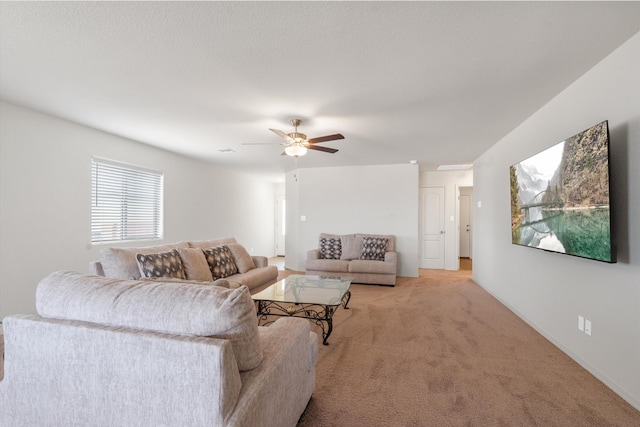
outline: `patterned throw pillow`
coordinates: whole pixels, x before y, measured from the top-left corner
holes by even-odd
[[[154,278],[165,277],[171,278],[186,279],[185,269],[181,258],[177,250],[175,249],[168,252],[153,254],[137,254],[136,258],[140,271],[142,277]]]
[[[202,249],[206,258],[214,280],[224,278],[232,275],[238,273],[238,269],[230,250],[225,244],[207,249]]]
[[[319,241],[320,257],[322,259],[340,259],[341,255],[341,238],[330,238],[320,237]]]
[[[375,260],[384,261],[385,254],[388,241],[388,238],[377,237],[364,237],[362,240],[362,249],[360,259],[367,260]]]

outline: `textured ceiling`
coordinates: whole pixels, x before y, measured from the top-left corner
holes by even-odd
[[[1,2],[0,7],[0,98],[120,136],[231,167],[245,168],[275,176],[294,167],[294,159],[282,155],[280,145],[248,146],[241,144],[280,141],[268,128],[292,131],[289,120],[296,117],[304,120],[300,130],[312,137],[341,132],[346,139],[322,144],[340,150],[336,155],[313,151],[298,160],[297,167],[309,167],[404,163],[415,158],[427,169],[445,163],[469,163],[639,30],[640,2]],[[236,152],[219,152],[229,147]]]

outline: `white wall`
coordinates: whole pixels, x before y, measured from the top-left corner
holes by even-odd
[[[287,206],[287,248],[285,264],[288,269],[303,271],[307,251],[318,246],[319,233],[346,234],[355,233],[392,234],[396,236],[396,250],[398,254],[398,276],[418,277],[418,191],[419,173],[417,165],[397,165],[343,167],[302,169],[288,174],[286,182]],[[300,221],[301,216],[306,216],[306,221]]]
[[[0,106],[0,318],[10,314],[35,312],[35,291],[38,281],[52,271],[61,270],[87,271],[89,260],[98,259],[101,246],[91,246],[90,241],[90,163],[92,155],[126,162],[162,171],[165,175],[164,212],[164,240],[140,242],[126,246],[152,245],[160,242],[233,236],[256,254],[272,256],[274,245],[274,203],[275,185],[252,176],[218,168],[212,165],[2,102]]]
[[[459,270],[459,206],[458,193],[460,187],[469,187],[473,186],[473,170],[466,170],[464,171],[424,171],[420,173],[420,187],[444,187],[445,201],[445,270]],[[420,218],[423,214],[422,210],[420,207]],[[453,217],[454,221],[450,221],[451,217]]]
[[[474,280],[494,295],[633,405],[640,409],[640,265],[640,88],[640,32],[570,86],[474,162],[474,200],[483,202],[481,208],[474,207]],[[606,119],[609,119],[614,220],[618,223],[618,264],[608,264],[534,249],[511,244],[510,215],[509,166]],[[592,321],[593,335],[589,337],[577,329],[578,314]]]

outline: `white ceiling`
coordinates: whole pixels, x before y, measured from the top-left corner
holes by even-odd
[[[640,2],[42,2],[4,2],[0,4],[0,98],[8,101],[131,139],[234,168],[246,168],[273,176],[294,168],[294,159],[282,155],[280,145],[246,146],[241,143],[279,142],[269,127],[291,132],[290,118],[304,119],[300,131],[312,137],[341,132],[346,139],[322,144],[340,150],[336,155],[313,151],[298,160],[298,167],[309,167],[404,163],[415,158],[428,170],[439,164],[469,163],[625,41],[640,30]],[[221,153],[227,147],[236,152]]]

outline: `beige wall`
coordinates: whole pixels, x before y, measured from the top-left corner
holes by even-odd
[[[474,162],[474,199],[482,203],[482,208],[474,207],[474,279],[558,346],[640,410],[640,279],[640,167],[640,32],[548,103]],[[610,134],[613,205],[613,218],[618,224],[618,264],[610,264],[538,250],[511,244],[509,178],[509,166],[543,150],[603,120],[609,120]],[[589,337],[577,329],[578,314],[592,321],[593,334]]]
[[[31,313],[35,311],[35,291],[38,281],[52,271],[61,270],[87,271],[88,262],[97,258],[101,246],[90,245],[90,158],[94,155],[163,171],[165,175],[164,214],[164,242],[234,236],[249,249],[253,248],[255,254],[273,255],[275,185],[250,175],[218,168],[213,165],[152,147],[2,102],[0,106],[0,318],[13,313]],[[155,244],[159,242],[144,241],[134,246]]]
[[[287,237],[286,268],[303,271],[307,251],[318,247],[318,237],[320,233],[346,234],[355,233],[392,234],[396,236],[396,247],[398,254],[398,276],[417,277],[418,271],[417,239],[418,235],[418,186],[419,176],[418,165],[407,164],[396,165],[364,166],[302,169],[288,174],[286,183],[287,201]],[[305,221],[300,220],[302,216],[306,217]]]

